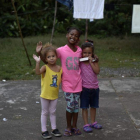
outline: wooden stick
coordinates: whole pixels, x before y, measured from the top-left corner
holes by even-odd
[[[52,33],[50,41],[51,44],[52,42],[52,41],[54,33],[55,24],[57,11],[57,0],[55,0],[55,8],[54,19],[53,24]]]
[[[85,37],[85,42],[87,40],[88,30],[88,19],[86,19],[86,24]]]
[[[19,22],[17,13],[16,8],[14,4],[14,0],[11,0],[14,10],[15,13],[18,26],[20,35],[22,40],[23,45],[28,59],[30,65],[31,67],[31,61],[30,61],[28,53],[26,48],[24,42],[21,29],[20,24]]]

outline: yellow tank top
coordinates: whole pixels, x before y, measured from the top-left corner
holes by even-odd
[[[43,74],[41,74],[41,93],[40,97],[51,100],[54,100],[58,98],[59,88],[59,86],[61,82],[62,68],[61,68],[60,72],[55,72],[50,69],[47,65],[45,65],[46,67],[46,71],[45,75]]]

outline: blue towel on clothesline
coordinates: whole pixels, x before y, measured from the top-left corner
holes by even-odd
[[[66,6],[69,8],[70,11],[73,6],[73,0],[57,0],[57,1]]]

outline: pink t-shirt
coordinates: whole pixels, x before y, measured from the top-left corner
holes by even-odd
[[[94,72],[90,64],[85,64],[82,62],[80,62],[81,73],[82,79],[82,86],[86,88],[91,88],[95,89],[99,88],[97,76]]]
[[[68,92],[72,93],[81,92],[82,90],[82,86],[81,71],[79,67],[79,58],[81,58],[82,51],[80,47],[78,46],[76,46],[77,50],[78,51],[74,52],[70,49],[68,45],[66,45],[57,49],[57,54],[58,58],[62,59],[61,60],[62,70],[63,70],[62,77],[62,89],[64,92]]]

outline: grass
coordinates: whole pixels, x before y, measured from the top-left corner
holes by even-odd
[[[115,38],[111,38],[99,39],[95,39],[95,47],[96,52],[100,58],[101,59],[100,64],[101,67],[118,68],[122,67],[129,68],[140,68],[140,40],[139,38],[129,37],[125,39],[121,39],[117,38],[113,37]]]
[[[33,53],[37,53],[35,51],[36,45],[38,41],[42,41],[44,45],[44,43],[49,42],[50,38],[50,35],[49,35],[44,36],[30,37],[24,38],[25,45],[27,49],[30,61],[31,61],[32,66],[29,65],[29,62],[22,44],[21,38],[8,38],[0,39],[0,80],[27,80],[40,79],[40,76],[36,75],[34,71],[35,66],[35,62],[32,57]],[[99,63],[101,68],[126,68],[131,69],[133,68],[140,69],[140,39],[137,37],[132,36],[122,39],[114,37],[109,38],[105,38],[99,39],[93,36],[89,36],[88,38],[95,41],[94,42],[95,48],[95,52],[99,58]],[[65,37],[65,34],[59,34],[54,37],[53,42],[54,45],[59,47],[65,45],[67,41]],[[81,36],[79,45],[81,45],[83,39],[84,42],[84,36]],[[57,64],[60,64],[60,61],[58,60]],[[40,64],[43,65],[43,63]]]

